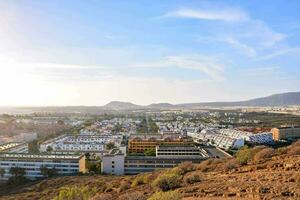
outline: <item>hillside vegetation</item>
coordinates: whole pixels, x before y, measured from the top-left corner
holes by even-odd
[[[57,177],[26,185],[13,190],[8,188],[0,190],[1,195],[0,199],[20,199],[24,200],[28,199],[32,200],[39,199],[77,199],[108,200],[112,199],[123,200],[175,200],[224,199],[300,199],[300,141],[287,147],[276,149],[276,150],[262,146],[256,147],[251,149],[246,147],[241,150],[237,153],[235,158],[225,159],[209,159],[197,165],[189,163],[184,163],[179,166],[172,169],[158,171],[151,173],[146,173],[135,176],[106,176],[102,175],[92,176]]]

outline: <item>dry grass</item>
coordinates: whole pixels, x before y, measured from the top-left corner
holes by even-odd
[[[59,177],[29,184],[11,192],[10,190],[6,191],[0,190],[1,195],[0,199],[11,200],[36,200],[40,199],[49,200],[57,196],[61,188],[65,186],[71,186],[95,188],[97,193],[91,200],[104,200],[113,199],[120,200],[133,199],[145,200],[151,197],[156,197],[154,194],[161,190],[166,190],[178,192],[182,195],[184,200],[189,199],[221,199],[225,198],[236,199],[300,199],[300,158],[298,151],[300,142],[279,150],[274,150],[264,147],[260,147],[253,150],[254,153],[253,160],[260,162],[251,161],[246,165],[240,165],[235,158],[227,159],[209,159],[195,166],[189,163],[185,163],[173,169],[167,170],[162,170],[151,173],[147,173],[136,176],[100,176],[102,175],[88,176]],[[130,186],[136,181],[138,184],[133,187]],[[162,195],[166,193],[159,193]]]

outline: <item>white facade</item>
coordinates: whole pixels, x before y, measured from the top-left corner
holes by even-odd
[[[249,137],[249,142],[253,143],[254,144],[270,144],[274,143],[273,136],[272,138],[272,133],[270,132],[265,132],[263,133],[258,133],[253,135]]]
[[[51,140],[49,140],[45,142],[40,145],[40,151],[42,152],[46,152],[48,147],[50,146],[53,152],[100,152],[105,150],[105,145],[108,143],[113,142],[116,146],[120,146],[122,140],[122,136],[120,135],[103,134],[101,135],[67,135],[61,136]]]
[[[0,168],[5,170],[5,173],[3,177],[0,177],[0,180],[7,180],[11,175],[9,171],[13,167],[24,168],[26,172],[25,177],[32,179],[42,178],[43,176],[41,173],[40,168],[43,167],[51,168],[52,170],[54,167],[59,175],[70,175],[75,174],[79,172],[85,172],[85,156],[77,156],[55,155],[43,155],[21,154],[17,154],[5,153],[0,155]]]
[[[124,173],[124,159],[125,157],[123,153],[122,153],[118,150],[114,151],[116,152],[111,152],[108,154],[103,156],[102,159],[101,168],[102,168],[101,172],[105,174],[118,175],[123,175]]]
[[[192,146],[177,146],[179,147],[173,146],[156,146],[156,157],[172,157],[176,158],[181,157],[195,157],[202,158],[209,157],[207,153],[204,149]]]
[[[243,145],[244,147],[244,138],[240,137],[236,137],[224,134],[222,134],[216,129],[204,129],[199,133],[195,133],[191,135],[196,141],[202,141],[207,142],[212,145],[226,150],[231,149],[237,149],[242,147]]]
[[[0,152],[3,153],[3,152],[8,153],[28,153],[28,144],[26,143],[10,142],[12,143],[8,143],[0,145]]]

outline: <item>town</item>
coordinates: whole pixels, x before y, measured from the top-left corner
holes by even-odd
[[[120,114],[106,114],[97,116],[87,115],[62,114],[53,113],[48,116],[44,114],[8,115],[1,115],[1,126],[7,123],[13,123],[15,127],[39,127],[36,132],[23,132],[0,137],[0,180],[9,181],[14,178],[15,170],[22,171],[25,179],[34,180],[55,176],[66,176],[84,174],[131,175],[174,167],[181,163],[189,162],[194,163],[199,163],[210,158],[230,158],[240,149],[246,146],[253,147],[263,145],[276,148],[281,146],[285,146],[300,138],[300,117],[275,113],[261,112],[251,112],[243,110],[167,110],[147,112],[143,111]],[[286,124],[284,119],[293,116],[292,123]],[[48,127],[56,127],[53,131]],[[45,126],[49,128],[40,128]]]

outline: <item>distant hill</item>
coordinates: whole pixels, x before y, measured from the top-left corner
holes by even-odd
[[[178,106],[168,103],[157,103],[155,104],[151,104],[147,106],[148,108],[159,109],[172,109],[177,107]]]
[[[151,104],[147,106],[137,105],[130,102],[113,101],[103,106],[69,106],[47,107],[0,107],[0,113],[10,113],[12,114],[40,112],[47,112],[70,113],[85,113],[96,114],[125,112],[129,111],[138,110],[158,110],[181,109],[195,109],[207,107],[218,107],[251,106],[263,106],[261,107],[270,106],[279,106],[300,105],[300,92],[290,92],[286,93],[276,94],[264,97],[252,99],[244,101],[224,102],[213,102],[191,103],[177,104],[163,103],[159,103]]]
[[[197,103],[193,103],[181,104],[175,105],[179,107],[190,108],[194,108],[208,106],[212,107],[233,106],[281,106],[296,105],[300,105],[300,92],[291,92],[287,93],[284,93],[271,95],[266,97],[258,98],[253,99],[244,101],[228,102],[215,102]]]
[[[131,110],[142,109],[145,107],[143,106],[137,105],[129,102],[113,101],[103,106],[103,108],[107,109],[118,110]]]

